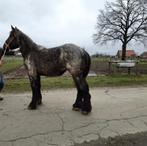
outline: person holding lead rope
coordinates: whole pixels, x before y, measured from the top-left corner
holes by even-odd
[[[3,74],[0,70],[0,92],[1,92],[4,86],[4,79]],[[2,66],[4,57],[6,52],[6,49],[5,49],[2,56],[1,57],[0,62],[0,66]],[[3,100],[2,96],[1,98],[0,96],[0,100]]]

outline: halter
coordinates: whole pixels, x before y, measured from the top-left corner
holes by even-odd
[[[4,42],[6,43],[3,44],[6,46],[3,54],[0,60],[1,61],[2,61],[4,57],[7,50],[7,49],[11,48],[9,47],[12,41],[14,40],[15,36],[13,36],[11,40],[10,39],[9,43]]]

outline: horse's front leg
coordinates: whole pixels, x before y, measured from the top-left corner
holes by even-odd
[[[38,98],[37,104],[40,105],[42,104],[42,100],[41,87],[40,75],[38,75],[37,80],[38,89],[37,92],[38,92],[37,95],[37,100]]]
[[[42,102],[42,97],[40,89],[40,76],[39,75],[35,76],[33,76],[29,75],[30,82],[32,90],[32,100],[29,105],[28,108],[31,109],[36,109],[38,104],[40,105]]]

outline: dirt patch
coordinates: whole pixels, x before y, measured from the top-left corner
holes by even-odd
[[[27,71],[24,66],[24,65],[20,67],[6,74],[5,73],[5,78],[8,79],[13,79],[26,78],[28,77],[27,72]],[[70,75],[68,71],[67,71],[62,75],[65,76],[71,76],[71,73]]]
[[[6,80],[7,79],[11,79],[16,78],[14,79],[19,78],[26,78],[27,76],[27,72],[23,64],[22,66],[6,74],[5,75]]]
[[[105,139],[101,139],[94,141],[93,141],[86,143],[86,142],[81,144],[77,144],[74,146],[147,146],[147,132],[141,132],[143,133],[129,134],[123,136],[119,136],[112,138]]]

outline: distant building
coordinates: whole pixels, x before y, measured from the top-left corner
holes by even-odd
[[[137,56],[134,50],[126,50],[126,58],[133,58]],[[115,55],[119,58],[123,57],[122,56],[122,50],[118,50],[117,54]]]
[[[140,58],[145,59],[147,59],[147,51],[145,52],[143,52],[140,56]]]

